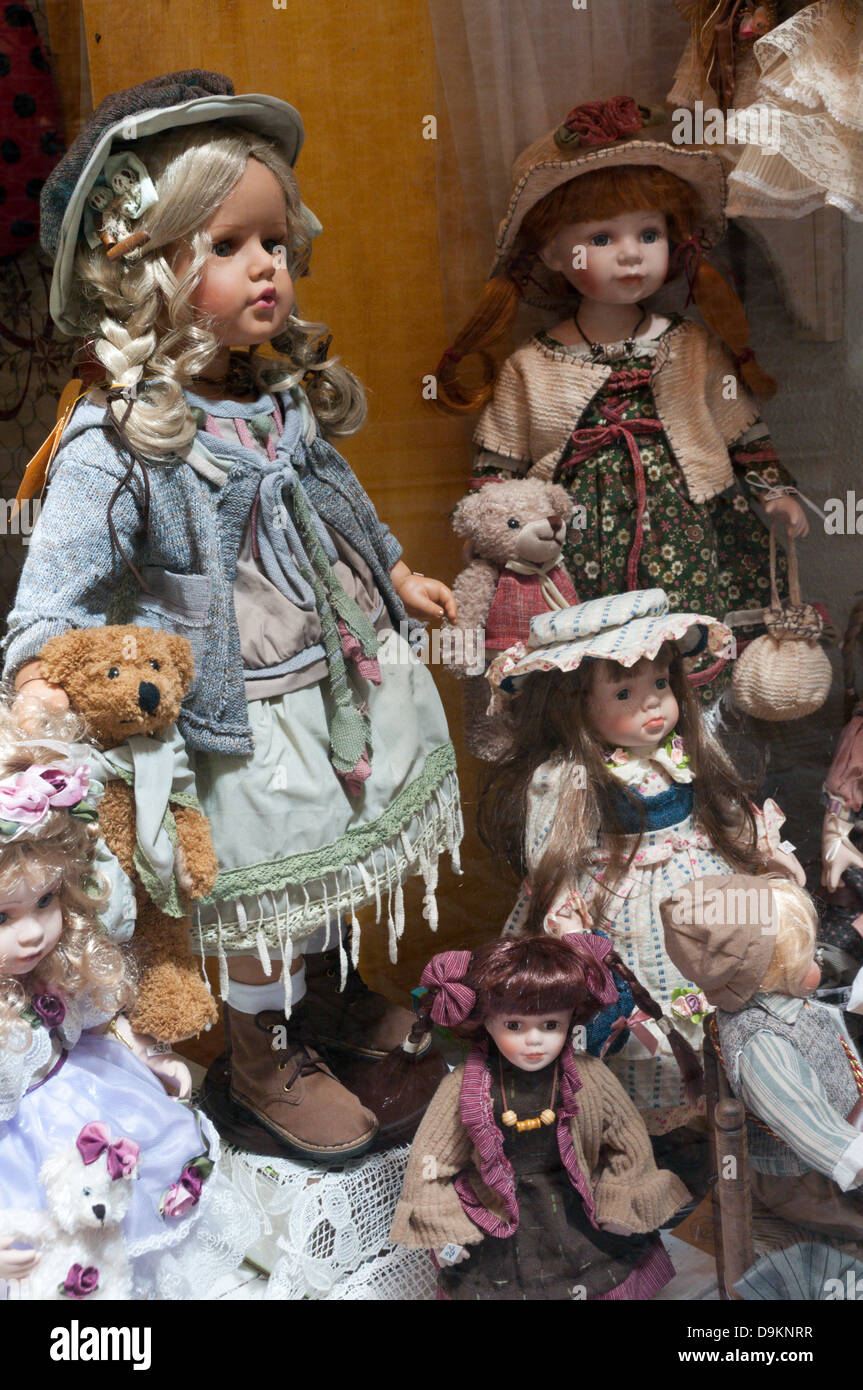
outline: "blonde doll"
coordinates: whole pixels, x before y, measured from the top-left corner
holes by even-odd
[[[639,588],[663,587],[675,609],[725,614],[763,608],[769,596],[768,531],[752,512],[750,502],[762,499],[768,516],[787,525],[793,537],[807,533],[805,514],[789,490],[792,479],[779,463],[751,392],[767,396],[776,386],[755,361],[740,300],[702,254],[724,235],[724,175],[717,155],[671,143],[658,115],[626,96],[575,107],[561,126],[529,147],[514,164],[512,197],[498,233],[495,264],[478,306],[439,364],[438,402],[459,413],[483,408],[475,431],[477,476],[533,476],[563,484],[572,495],[577,517],[562,553],[582,600]],[[492,351],[510,333],[521,301],[549,310],[561,320],[531,337],[498,368]],[[665,281],[685,267],[696,304],[706,323],[652,312],[648,302]],[[705,700],[713,696],[722,663],[701,663],[698,673]],[[740,635],[755,631],[751,616]]]
[[[239,1264],[258,1227],[256,1216],[218,1172],[219,1139],[209,1121],[166,1093],[165,1085],[188,1097],[191,1078],[182,1063],[150,1048],[153,1040],[134,1034],[120,1011],[134,998],[122,953],[106,936],[96,914],[101,901],[93,873],[93,830],[102,787],[89,779],[85,748],[66,741],[76,722],[69,717],[45,721],[30,707],[27,735],[7,709],[0,710],[0,1277],[37,1279],[46,1250],[32,1232],[41,1230],[47,1201],[43,1169],[74,1143],[86,1166],[108,1153],[109,1171],[116,1184],[131,1183],[122,1229],[132,1283],[124,1287],[115,1268],[94,1269],[88,1261],[70,1260],[63,1297],[203,1298],[214,1279]],[[86,1229],[106,1218],[96,1199]]]
[[[700,1042],[700,1006],[691,982],[674,967],[663,946],[659,904],[676,886],[708,873],[751,871],[769,862],[803,880],[802,868],[780,842],[781,811],[770,801],[759,811],[729,760],[709,734],[683,668],[701,650],[720,653],[729,633],[711,617],[670,612],[666,594],[652,589],[596,600],[532,621],[530,644],[514,648],[493,662],[488,679],[504,692],[515,692],[507,707],[515,731],[513,752],[493,773],[480,806],[480,829],[487,843],[527,880],[507,927],[515,932],[597,930],[607,933],[621,958],[696,1049]],[[635,1019],[628,1041],[609,1062],[655,1135],[680,1127],[693,1118],[666,1035],[647,1019]]]
[[[667,951],[676,964],[696,982],[716,1010],[709,1027],[732,1090],[746,1107],[751,1186],[758,1203],[786,1220],[846,1240],[863,1236],[863,1136],[860,1131],[863,1111],[863,1068],[838,1011],[809,997],[821,981],[816,956],[817,914],[811,898],[796,884],[772,876],[754,877],[708,877],[680,888],[660,906]]]
[[[364,396],[357,380],[316,346],[322,328],[297,317],[293,283],[321,226],[301,202],[292,168],[304,136],[299,114],[273,96],[235,96],[229,79],[209,72],[169,74],[105,99],[49,180],[42,198],[42,238],[55,260],[51,305],[56,322],[83,336],[108,388],[79,405],[63,435],[8,627],[6,671],[27,694],[64,701],[42,681],[37,655],[47,639],[67,627],[130,620],[181,632],[194,647],[196,680],[178,719],[222,869],[212,894],[198,914],[193,938],[218,957],[230,1040],[230,1100],[268,1145],[325,1162],[359,1154],[374,1140],[378,1119],[338,1082],[311,1043],[374,1062],[403,1038],[411,1017],[365,989],[355,971],[359,926],[347,961],[340,928],[366,903],[387,914],[392,957],[405,922],[401,886],[410,873],[424,876],[426,916],[434,926],[438,855],[457,848],[461,827],[454,755],[434,684],[399,631],[406,618],[455,614],[451,592],[436,580],[413,574],[356,478],[325,436],[353,433],[365,416]],[[292,1005],[298,1006],[287,1048],[271,1046]]]

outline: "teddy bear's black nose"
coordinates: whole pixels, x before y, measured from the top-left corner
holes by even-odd
[[[148,682],[141,682],[139,685],[138,700],[140,706],[147,714],[154,714],[159,705],[160,701],[160,692],[158,688],[155,684]]]
[[[106,1207],[102,1204],[97,1204],[92,1207],[93,1213],[100,1222],[103,1221],[106,1213]]]

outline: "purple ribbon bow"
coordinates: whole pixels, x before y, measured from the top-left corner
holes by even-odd
[[[111,1180],[133,1177],[140,1153],[140,1146],[133,1140],[123,1137],[112,1143],[110,1137],[110,1131],[103,1122],[90,1122],[82,1128],[76,1140],[76,1146],[85,1165],[94,1164],[103,1153],[107,1153],[106,1165]]]
[[[424,987],[437,989],[438,993],[431,1007],[431,1019],[442,1027],[452,1027],[461,1024],[469,1016],[476,1002],[476,993],[462,982],[471,962],[471,951],[449,951],[435,955],[422,972],[420,983]]]
[[[599,1003],[604,1006],[618,1002],[618,991],[605,958],[613,951],[613,945],[609,938],[595,933],[570,933],[562,938],[577,954],[589,956],[589,966],[595,967],[591,972],[594,978],[589,981],[591,991]]]

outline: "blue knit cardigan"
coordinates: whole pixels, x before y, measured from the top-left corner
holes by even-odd
[[[148,594],[138,586],[112,541],[107,522],[108,504],[129,463],[113,429],[104,427],[105,408],[87,400],[76,409],[53,466],[47,496],[34,529],[3,645],[6,677],[37,656],[48,639],[71,628],[130,622],[170,629],[190,640],[197,670],[177,723],[188,747],[246,757],[254,749],[245,696],[240,641],[232,594],[240,544],[261,478],[291,461],[313,510],[348,541],[368,563],[396,630],[407,616],[389,576],[402,551],[345,460],[321,437],[307,443],[299,427],[299,411],[290,394],[278,397],[286,424],[272,462],[249,449],[198,430],[198,442],[211,454],[231,464],[222,486],[207,480],[179,455],[149,463],[149,520],[145,528],[144,489],[139,467],[111,512],[119,542],[152,592]],[[267,408],[267,396],[254,403],[237,404],[236,415],[250,416]]]

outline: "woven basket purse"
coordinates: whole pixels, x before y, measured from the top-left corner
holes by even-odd
[[[736,661],[732,681],[735,702],[742,711],[756,718],[775,722],[799,719],[819,709],[827,698],[832,682],[832,669],[827,655],[818,644],[824,630],[824,620],[815,608],[801,602],[796,552],[793,540],[789,536],[787,545],[789,600],[780,601],[776,578],[776,548],[775,531],[771,526],[770,536],[771,606],[763,611],[767,633],[751,642]]]

